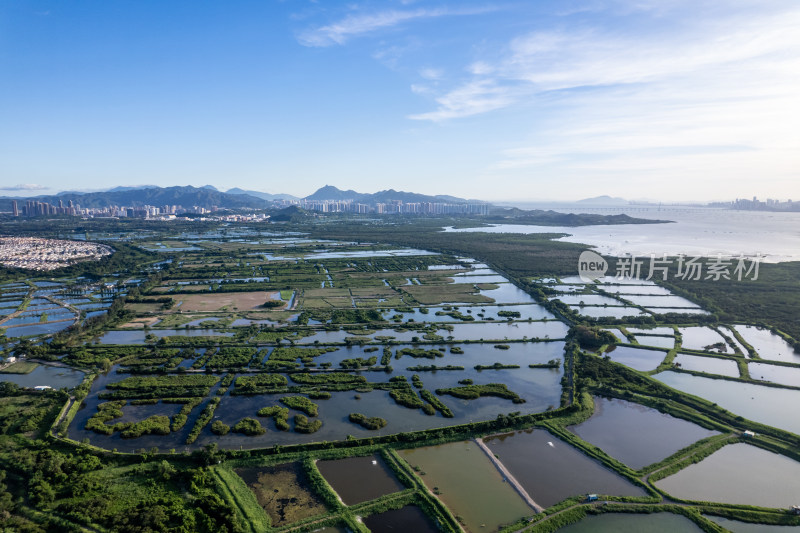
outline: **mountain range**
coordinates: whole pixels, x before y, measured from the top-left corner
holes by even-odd
[[[266,208],[271,202],[283,200],[299,200],[299,198],[286,194],[274,194],[238,188],[233,188],[223,192],[210,185],[200,187],[186,186],[162,187],[151,185],[140,186],[118,186],[107,190],[86,192],[76,191],[65,191],[57,194],[22,198],[0,197],[0,211],[11,211],[11,200],[16,200],[21,207],[28,199],[58,205],[60,201],[66,206],[70,201],[84,208],[101,208],[115,205],[120,206],[137,206],[148,205],[159,206],[170,205],[230,208]],[[335,201],[350,200],[365,204],[386,203],[399,200],[405,203],[420,202],[465,203],[467,200],[445,195],[432,196],[390,189],[373,193],[360,193],[350,190],[341,190],[334,186],[326,185],[303,199],[319,201]]]
[[[84,208],[101,208],[115,205],[120,206],[134,206],[150,205],[154,206],[179,205],[186,207],[197,206],[206,207],[217,206],[223,208],[265,208],[267,203],[264,199],[254,197],[249,195],[229,194],[221,192],[213,188],[184,186],[174,187],[117,187],[111,190],[94,192],[64,192],[56,195],[40,196],[29,198],[15,198],[20,206],[29,200],[33,200],[58,205],[60,201],[66,206],[70,200]],[[0,202],[0,209],[9,211],[12,198],[2,198]]]
[[[348,200],[352,200],[356,202],[368,204],[381,203],[388,203],[394,201],[401,201],[405,203],[437,202],[442,203],[456,203],[479,202],[476,200],[468,200],[446,195],[437,195],[433,196],[410,192],[398,191],[391,189],[381,191],[374,193],[361,193],[351,190],[341,190],[334,186],[326,185],[303,199],[311,201],[319,201],[332,200],[337,201]]]

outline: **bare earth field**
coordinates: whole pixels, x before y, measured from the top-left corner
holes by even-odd
[[[140,318],[137,318],[131,321],[119,326],[121,328],[142,329],[145,325],[150,326],[159,320],[159,317],[144,317]]]
[[[181,303],[179,309],[184,312],[209,312],[239,310],[256,310],[268,300],[275,300],[279,299],[279,292],[255,291],[253,292],[225,293],[186,295],[180,295]]]

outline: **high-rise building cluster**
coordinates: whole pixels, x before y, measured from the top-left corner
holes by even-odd
[[[65,206],[63,200],[59,200],[59,205],[53,205],[49,203],[32,200],[27,200],[22,210],[22,215],[27,216],[60,215],[76,215],[80,210],[80,206],[74,205],[71,199]],[[19,216],[19,211],[17,201],[12,201],[12,209],[14,216]]]
[[[21,216],[32,217],[41,216],[64,215],[95,217],[118,217],[141,218],[154,218],[186,213],[201,214],[209,214],[218,210],[217,205],[210,208],[198,206],[187,208],[177,205],[165,205],[160,207],[147,205],[139,206],[112,206],[97,208],[84,208],[70,200],[66,204],[60,199],[58,205],[34,200],[27,200],[20,211],[18,201],[12,200],[12,216]]]
[[[294,202],[285,201],[284,203],[298,206],[305,209],[329,213],[358,213],[432,215],[440,214],[453,215],[463,214],[476,215],[487,215],[489,210],[489,204],[481,202],[451,203],[437,202],[405,202],[398,200],[388,202],[369,204],[362,203],[351,200],[302,200]]]
[[[765,200],[760,200],[755,196],[750,199],[737,199],[732,202],[717,202],[709,204],[712,207],[720,207],[739,210],[768,211],[800,211],[800,202],[794,202],[790,199],[784,201],[769,198]]]

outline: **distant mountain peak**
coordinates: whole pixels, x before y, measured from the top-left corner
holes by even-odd
[[[304,198],[307,200],[315,200],[319,201],[332,200],[340,201],[345,200],[359,200],[369,195],[364,194],[351,190],[347,190],[345,191],[331,185],[325,185],[310,195]]]
[[[260,191],[251,190],[247,190],[237,187],[226,190],[225,194],[242,195],[247,195],[271,201],[278,200],[297,200],[297,197],[287,194],[273,194]]]
[[[623,198],[617,197],[613,197],[606,195],[603,195],[595,197],[580,200],[576,203],[580,204],[603,205],[628,205],[629,201]]]
[[[372,194],[366,193],[361,193],[351,190],[344,191],[332,185],[326,185],[303,199],[311,201],[339,201],[350,200],[363,203],[386,203],[396,201],[407,203],[436,202],[445,203],[466,203],[467,200],[451,196],[441,195],[433,196],[410,192],[400,191],[393,189],[382,190]]]
[[[119,187],[106,191],[82,192],[68,192],[57,195],[46,195],[34,197],[38,201],[57,204],[59,200],[66,202],[70,200],[84,208],[100,208],[112,206],[134,206],[151,205],[160,207],[164,205],[180,205],[184,207],[200,206],[208,208],[215,206],[226,208],[262,208],[266,206],[265,200],[246,194],[235,195],[223,193],[210,186],[201,187],[185,186],[160,187],[154,186],[139,186],[137,187]]]

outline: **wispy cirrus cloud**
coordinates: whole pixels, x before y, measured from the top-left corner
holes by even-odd
[[[468,9],[436,8],[428,8],[397,10],[387,10],[370,13],[351,14],[336,22],[322,26],[308,29],[300,33],[297,38],[301,45],[311,47],[324,47],[344,44],[351,38],[375,32],[379,30],[394,27],[413,20],[430,19],[448,16],[455,16],[476,15],[495,10],[492,6]]]
[[[442,79],[444,75],[442,69],[428,67],[420,69],[419,74],[423,79],[435,81]]]
[[[588,27],[535,31],[510,40],[504,53],[492,61],[482,60],[474,62],[466,68],[472,77],[434,98],[438,105],[437,110],[411,115],[412,119],[438,121],[495,110],[499,106],[488,106],[475,87],[491,87],[491,94],[495,96],[505,93],[505,97],[493,101],[510,105],[550,92],[612,87],[619,85],[642,84],[657,87],[672,83],[680,84],[693,78],[697,80],[696,95],[701,98],[718,89],[728,94],[737,87],[768,86],[764,78],[753,79],[752,73],[758,72],[779,83],[797,80],[792,65],[800,50],[800,35],[795,31],[800,23],[800,10],[794,10],[766,16],[741,18],[731,17],[703,27],[701,32],[689,27],[686,31],[647,35],[634,31],[622,36],[616,28]],[[464,99],[464,94],[472,94],[476,98]]]
[[[605,17],[552,22],[507,39],[501,48],[493,48],[466,62],[459,78],[441,79],[421,92],[415,85],[412,91],[431,100],[433,109],[408,115],[411,120],[445,122],[506,109],[514,109],[515,125],[525,136],[509,143],[482,172],[484,178],[505,179],[510,186],[528,187],[530,176],[558,178],[553,191],[590,185],[598,189],[586,194],[624,194],[645,184],[663,184],[664,193],[710,198],[763,191],[754,189],[754,179],[768,175],[776,195],[777,183],[792,183],[800,166],[800,133],[795,126],[800,120],[800,32],[800,5],[785,0],[741,1],[734,8],[704,4],[700,10],[655,11],[652,18],[643,15],[632,23],[607,12]],[[796,184],[782,189],[788,196]]]
[[[29,191],[46,190],[50,188],[48,187],[37,184],[20,184],[13,186],[8,186],[0,187],[0,190],[7,191]]]
[[[435,111],[413,115],[408,118],[416,120],[425,120],[438,121],[469,116],[488,112],[510,106],[517,98],[517,89],[508,85],[502,85],[490,80],[476,80],[465,84],[436,98],[438,107]]]

